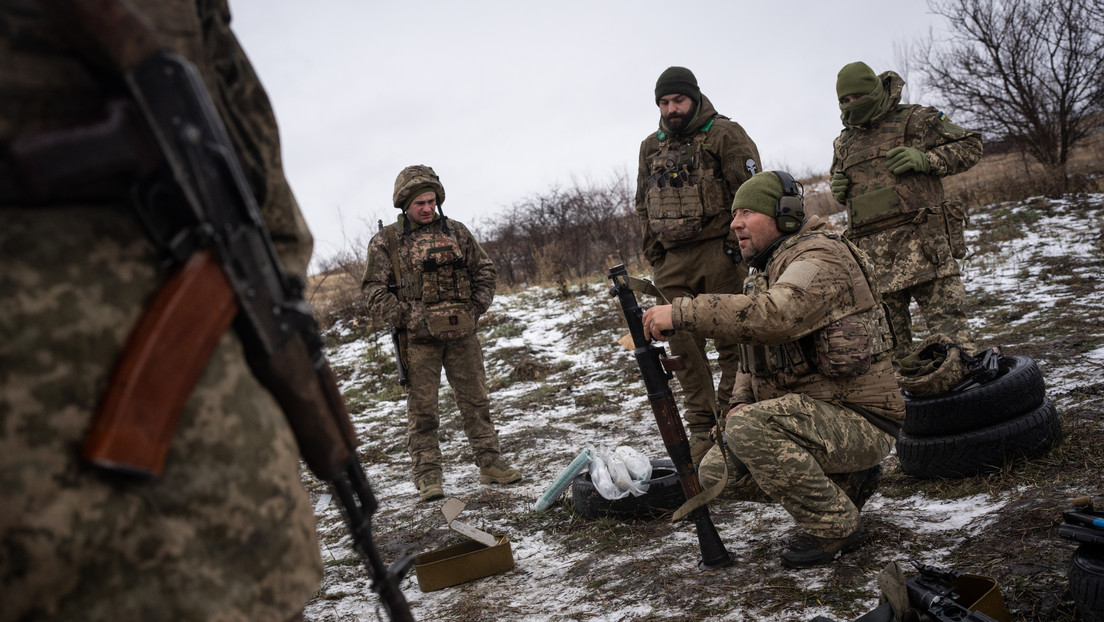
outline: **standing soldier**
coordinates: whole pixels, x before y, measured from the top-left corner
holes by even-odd
[[[641,142],[635,206],[643,228],[643,254],[653,268],[653,282],[667,300],[682,296],[738,292],[747,269],[740,263],[737,245],[729,230],[730,206],[737,188],[760,168],[757,147],[739,124],[718,113],[708,98],[702,94],[692,71],[682,67],[669,67],[660,75],[654,91],[661,115],[659,130]],[[735,344],[715,339],[721,374],[714,405],[710,399],[712,377],[700,378],[688,370],[676,372],[684,394],[684,415],[689,429],[692,459],[696,465],[712,444],[708,431],[715,425],[714,406],[725,408],[738,366],[738,351]],[[693,334],[691,338],[705,361],[705,339]],[[671,343],[672,354],[686,356],[682,344]]]
[[[434,170],[427,166],[418,165],[405,168],[396,179],[393,197],[394,206],[402,211],[396,222],[377,233],[369,243],[366,268],[362,283],[370,314],[401,330],[401,357],[407,367],[408,450],[412,459],[414,483],[423,501],[444,496],[439,439],[438,395],[442,367],[454,392],[464,430],[473,452],[481,483],[509,484],[521,480],[522,474],[502,460],[498,436],[490,416],[482,349],[475,333],[479,316],[488,309],[494,297],[496,272],[492,262],[464,224],[445,218],[439,208],[445,198],[444,188]]]
[[[123,346],[169,274],[132,205],[141,200],[149,211],[172,215],[176,206],[163,178],[143,179],[149,159],[125,159],[128,132],[139,128],[106,113],[126,94],[95,53],[89,53],[74,19],[62,20],[61,2],[6,0],[0,4],[0,243],[0,469],[0,618],[7,620],[178,620],[300,620],[302,608],[316,591],[322,572],[312,507],[300,479],[297,443],[279,407],[249,371],[241,340],[233,330],[223,334],[179,416],[162,474],[152,479],[129,478],[90,466],[78,454]],[[223,0],[129,0],[138,16],[148,21],[160,42],[195,65],[221,116],[285,269],[304,278],[313,243],[281,167],[278,131],[267,96],[231,30],[229,9]],[[17,146],[38,138],[73,146],[30,169]],[[128,30],[105,35],[133,44],[139,33]]]
[[[647,310],[642,318],[647,335],[664,340],[663,330],[691,330],[710,337],[728,337],[742,344],[742,368],[733,391],[724,434],[731,480],[738,494],[754,498],[766,495],[789,512],[802,531],[780,555],[784,566],[807,567],[825,563],[862,544],[866,537],[859,511],[878,483],[881,462],[892,449],[906,413],[889,358],[893,339],[877,294],[869,282],[865,254],[857,251],[815,215],[805,220],[800,193],[792,177],[784,172],[763,172],[742,185],[734,199],[732,226],[751,271],[742,294],[683,297]],[[716,484],[725,473],[725,453],[719,445],[708,452],[698,469],[704,488]]]
[[[941,178],[965,171],[977,163],[983,150],[980,135],[952,123],[944,114],[934,108],[900,103],[905,81],[891,70],[877,76],[865,63],[855,61],[839,71],[836,88],[844,129],[834,143],[830,188],[837,201],[846,204],[850,218],[847,236],[870,256],[876,275],[876,284],[885,300],[898,342],[894,354],[896,359],[910,352],[912,338],[909,302],[916,300],[930,333],[943,333],[969,354],[977,349],[964,311],[965,291],[957,261],[966,255],[963,233],[965,213],[960,201],[945,201]]]

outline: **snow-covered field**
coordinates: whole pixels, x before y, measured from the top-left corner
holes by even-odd
[[[517,568],[509,572],[440,591],[421,593],[412,572],[401,584],[417,620],[808,620],[818,615],[847,620],[877,605],[876,575],[888,562],[914,560],[999,577],[1013,619],[1072,619],[1069,595],[1061,593],[1070,545],[1052,535],[1063,501],[1077,494],[1101,495],[1099,439],[1104,436],[1100,416],[1104,380],[1104,251],[1104,194],[990,206],[971,215],[968,237],[972,254],[963,264],[981,345],[1003,345],[1007,353],[1030,355],[1038,360],[1067,430],[1076,430],[1074,446],[1061,448],[1041,466],[1023,465],[997,475],[950,483],[921,482],[896,470],[896,457],[887,458],[885,484],[863,509],[872,537],[865,547],[825,567],[801,571],[782,569],[777,556],[794,532],[793,520],[777,505],[719,500],[710,505],[712,518],[736,564],[723,569],[699,571],[697,540],[691,523],[586,521],[571,513],[570,493],[543,514],[531,507],[553,479],[587,445],[628,445],[656,459],[666,455],[631,354],[615,342],[627,329],[604,280],[573,286],[566,298],[559,290],[535,288],[497,297],[481,328],[494,416],[506,458],[525,472],[522,483],[506,487],[480,485],[447,385],[443,384],[441,406],[446,495],[468,503],[461,520],[509,535]],[[403,551],[424,553],[462,540],[447,528],[438,502],[419,503],[405,452],[405,405],[395,387],[389,337],[339,325],[330,337],[330,359],[341,380],[362,442],[361,457],[380,504],[374,523],[376,540],[389,563]],[[314,500],[326,574],[321,588],[306,610],[307,621],[374,620],[379,612],[366,572],[352,551],[342,518],[321,485],[304,475]],[[1086,444],[1093,449],[1074,458],[1091,472],[1063,477],[1063,457]]]

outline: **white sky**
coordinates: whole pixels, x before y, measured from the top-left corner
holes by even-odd
[[[446,188],[445,213],[478,229],[510,205],[559,185],[607,181],[620,172],[634,177],[640,141],[658,125],[653,86],[659,74],[671,64],[689,67],[719,112],[739,122],[758,145],[765,169],[784,168],[798,175],[828,170],[832,140],[840,130],[834,87],[836,72],[846,63],[861,59],[878,72],[892,68],[909,79],[900,50],[942,24],[920,1],[890,2],[869,0],[757,2],[731,0],[682,3],[649,0],[388,2],[369,0],[230,0],[234,28],[272,99],[282,134],[286,172],[316,239],[315,262],[375,232],[377,217],[389,223],[397,213],[390,205],[394,180],[404,165],[427,164],[435,168]]]

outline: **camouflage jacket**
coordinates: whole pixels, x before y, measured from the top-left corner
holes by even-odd
[[[653,265],[666,248],[695,244],[704,240],[729,236],[730,208],[736,189],[760,169],[760,160],[756,145],[739,124],[718,113],[708,98],[702,94],[700,107],[689,125],[695,129],[686,135],[671,135],[661,118],[659,131],[652,133],[642,142],[639,153],[635,207],[642,225],[644,255]],[[694,229],[674,241],[664,240],[657,230],[655,198],[648,193],[655,193],[656,169],[688,172],[693,187],[684,189],[681,194],[701,202],[702,214],[695,219]],[[650,203],[652,214],[649,218]]]
[[[27,203],[15,193],[0,195],[0,332],[14,337],[0,344],[0,518],[0,620],[285,620],[294,618],[317,590],[322,572],[312,504],[302,484],[297,444],[280,409],[248,370],[241,342],[233,330],[224,334],[179,416],[162,476],[152,479],[126,478],[89,467],[78,453],[119,355],[148,303],[168,277],[162,257],[134,216],[130,194],[119,184],[117,197],[97,193],[95,201],[60,197],[47,206]],[[282,171],[277,126],[266,94],[232,31],[226,0],[130,0],[127,4],[149,21],[162,42],[196,65],[223,119],[286,269],[305,275],[312,240]],[[68,128],[102,120],[106,100],[121,96],[120,82],[79,54],[49,13],[57,3],[34,0],[3,0],[0,11],[0,187],[10,188],[6,143],[21,133]],[[74,183],[66,197],[84,197],[88,186]],[[145,198],[155,207],[166,202],[152,192]]]
[[[983,153],[980,134],[954,124],[935,108],[900,104],[904,81],[893,71],[880,76],[889,95],[888,107],[867,125],[846,127],[835,140],[831,172],[844,172],[850,181],[846,203],[849,214],[848,236],[870,255],[875,267],[877,284],[881,292],[893,292],[936,278],[958,274],[959,270],[952,253],[950,238],[962,213],[960,207],[950,207],[945,199],[941,178],[965,171],[977,163]],[[910,172],[898,177],[887,169],[885,154],[897,146],[915,147],[925,154],[930,170],[926,175]]]
[[[424,258],[415,257],[415,249],[419,247],[419,240],[443,234],[439,215],[429,224],[404,232],[405,215],[400,213],[397,222],[374,235],[368,246],[366,266],[361,286],[366,298],[369,315],[408,332],[409,338],[414,341],[431,341],[435,339],[431,333],[431,313],[422,294],[425,289],[425,280],[418,269]],[[468,285],[451,275],[445,278],[459,281],[459,291],[452,290],[452,282],[441,282],[442,292],[447,288],[450,293],[441,295],[442,303],[451,300],[466,307],[474,324],[492,303],[496,286],[496,270],[493,263],[468,229],[461,223],[453,219],[447,220],[451,238],[459,249],[466,270]],[[399,242],[396,249],[399,274],[395,272],[389,242],[390,238]]]
[[[740,371],[730,404],[751,403],[798,392],[825,402],[856,404],[896,422],[904,419],[904,406],[887,352],[892,343],[884,333],[888,326],[855,254],[823,220],[811,216],[799,232],[786,240],[770,255],[763,272],[753,271],[745,283],[745,294],[724,295],[714,294],[672,300],[672,319],[676,330],[690,330],[703,337],[732,339],[767,356],[780,355],[783,359],[765,369]],[[868,358],[865,364],[855,367],[850,360],[857,337]],[[845,369],[834,368],[841,359]],[[796,360],[804,356],[804,364]]]

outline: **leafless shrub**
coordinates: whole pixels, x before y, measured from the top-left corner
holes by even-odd
[[[927,88],[941,95],[952,109],[964,113],[964,124],[987,133],[987,139],[1008,140],[1046,166],[1064,176],[1071,150],[1104,122],[1099,112],[1104,106],[1104,30],[1101,26],[1101,2],[1097,0],[1066,0],[1058,3],[1045,0],[929,0],[929,6],[934,13],[948,19],[949,39],[938,41],[931,37],[918,48],[917,65]]]
[[[605,270],[612,251],[622,262],[640,260],[640,229],[633,202],[633,192],[627,176],[621,174],[605,185],[593,182],[577,183],[568,188],[552,187],[543,193],[529,197],[508,208],[504,214],[482,229],[483,246],[497,267],[500,285],[508,288],[551,282],[556,284],[566,293],[568,281]]]

